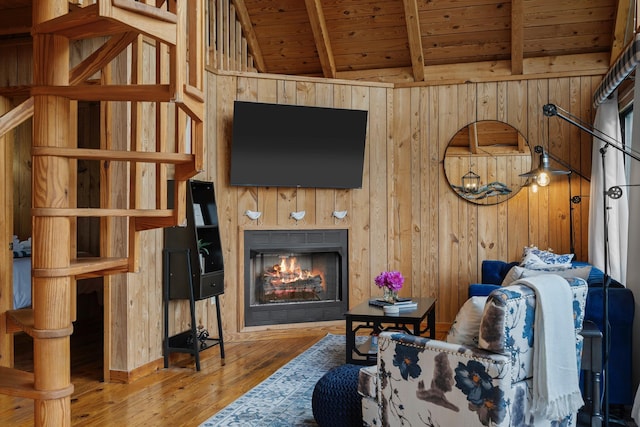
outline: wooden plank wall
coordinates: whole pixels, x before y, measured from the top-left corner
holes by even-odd
[[[15,129],[13,138],[8,141],[13,144],[13,177],[15,186],[14,195],[14,226],[13,233],[23,240],[31,236],[31,218],[30,214],[31,202],[31,136],[32,126],[30,119]],[[0,45],[0,86],[26,88],[32,83],[33,70],[32,51],[31,43],[26,41],[10,43]],[[29,96],[28,89],[9,98],[12,106],[17,106]]]
[[[577,166],[589,167],[589,142],[559,119],[548,119],[542,115],[542,105],[552,102],[589,121],[591,116],[591,95],[600,77],[565,78],[405,88],[394,88],[382,85],[242,73],[221,73],[209,76],[207,151],[217,149],[217,159],[207,157],[207,177],[214,177],[223,224],[226,288],[223,300],[224,326],[231,338],[251,336],[255,329],[242,327],[242,231],[246,229],[338,227],[349,229],[350,262],[349,266],[350,302],[351,306],[380,293],[373,283],[374,276],[384,269],[398,269],[408,278],[401,294],[438,297],[437,319],[445,329],[466,299],[468,284],[479,281],[481,262],[485,259],[519,260],[524,246],[533,244],[564,253],[569,252],[569,191],[564,179],[534,193],[525,189],[506,202],[490,206],[475,205],[460,198],[451,189],[444,176],[443,159],[448,142],[459,129],[476,120],[501,120],[517,128],[532,145],[542,145],[553,154]],[[234,99],[291,104],[367,109],[369,116],[363,188],[354,190],[230,187],[228,177],[233,103]],[[584,203],[575,208],[577,259],[586,260],[586,224],[588,220],[588,204]],[[588,194],[588,183],[573,179],[573,194]],[[290,219],[289,212],[303,210],[308,213],[301,222]],[[247,209],[264,212],[258,220],[251,220],[243,214]],[[331,218],[332,210],[349,210],[344,221]]]
[[[372,279],[383,269],[400,269],[408,278],[402,294],[438,297],[438,327],[444,331],[466,299],[468,284],[479,279],[482,259],[518,259],[524,245],[532,244],[562,252],[569,251],[569,194],[566,182],[557,182],[535,194],[523,191],[503,204],[483,207],[466,202],[454,194],[445,179],[442,161],[448,140],[462,127],[475,120],[502,120],[516,127],[532,145],[539,144],[586,174],[590,174],[590,138],[559,119],[546,119],[541,113],[543,104],[553,102],[589,123],[592,117],[591,95],[601,76],[395,88],[387,84],[262,75],[250,72],[207,72],[207,104],[205,171],[195,178],[214,181],[220,206],[224,244],[226,291],[221,300],[226,340],[268,338],[270,333],[292,333],[309,325],[272,327],[262,330],[242,327],[241,236],[243,229],[345,227],[350,231],[350,305],[380,294]],[[370,111],[363,189],[339,190],[229,187],[228,175],[233,103],[235,99],[363,109]],[[104,344],[109,355],[105,370],[128,372],[157,361],[162,355],[161,253],[162,230],[144,232],[143,243],[146,251],[138,273],[110,277],[107,320],[111,341]],[[14,163],[15,218],[30,218],[30,126],[15,132],[16,149],[26,150],[23,161]],[[4,86],[17,86],[30,83],[31,46],[1,48],[0,83]],[[587,260],[588,202],[573,207],[577,258]],[[114,103],[113,144],[126,144],[127,132],[126,105]],[[215,332],[215,307],[207,300],[198,302],[197,322]],[[172,303],[172,331],[179,330],[188,321],[187,303]],[[154,141],[154,109],[145,107],[142,111],[148,142]],[[572,180],[572,194],[589,194],[588,183]],[[126,248],[117,240],[108,243],[108,254],[122,253]],[[121,202],[129,197],[115,184],[110,199]],[[263,216],[254,222],[242,214],[247,209],[263,211]],[[307,216],[300,223],[289,218],[290,211],[307,210]],[[339,221],[330,215],[335,210],[348,210],[347,218]],[[127,175],[125,171],[113,175],[115,181]],[[152,181],[150,171],[140,184]],[[118,58],[123,70],[126,66],[126,58]],[[115,66],[114,80],[121,72]],[[14,223],[14,231],[21,228],[20,223]],[[21,237],[31,235],[28,228]]]

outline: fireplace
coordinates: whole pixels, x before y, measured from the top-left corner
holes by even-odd
[[[244,276],[245,296],[244,300],[245,326],[254,326],[323,321],[344,319],[344,314],[348,309],[348,257],[347,230],[333,229],[329,230],[245,230],[244,235]]]

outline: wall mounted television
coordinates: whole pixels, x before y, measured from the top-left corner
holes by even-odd
[[[231,150],[230,184],[234,186],[253,186],[350,189],[362,187],[367,121],[368,111],[332,108],[288,105],[240,101],[235,101]]]

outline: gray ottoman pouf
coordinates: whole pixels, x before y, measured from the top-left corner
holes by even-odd
[[[361,396],[358,392],[358,376],[362,365],[346,364],[329,370],[316,384],[312,396],[312,407],[314,418],[320,427],[341,427],[362,426]]]

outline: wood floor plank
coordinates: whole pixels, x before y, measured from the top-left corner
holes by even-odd
[[[195,371],[193,359],[185,355],[168,368],[156,371],[130,384],[108,383],[101,382],[102,368],[102,335],[88,328],[77,328],[72,338],[72,379],[75,389],[71,399],[72,425],[97,427],[122,425],[139,426],[197,426],[268,377],[280,367],[304,351],[326,334],[324,330],[310,328],[300,332],[300,336],[265,340],[225,343],[225,365],[221,364],[219,348],[216,346],[201,353],[201,372]],[[28,427],[33,425],[33,400],[0,396],[0,426]],[[16,350],[16,367],[28,371],[33,371],[32,340],[25,334],[17,334],[15,338]]]

